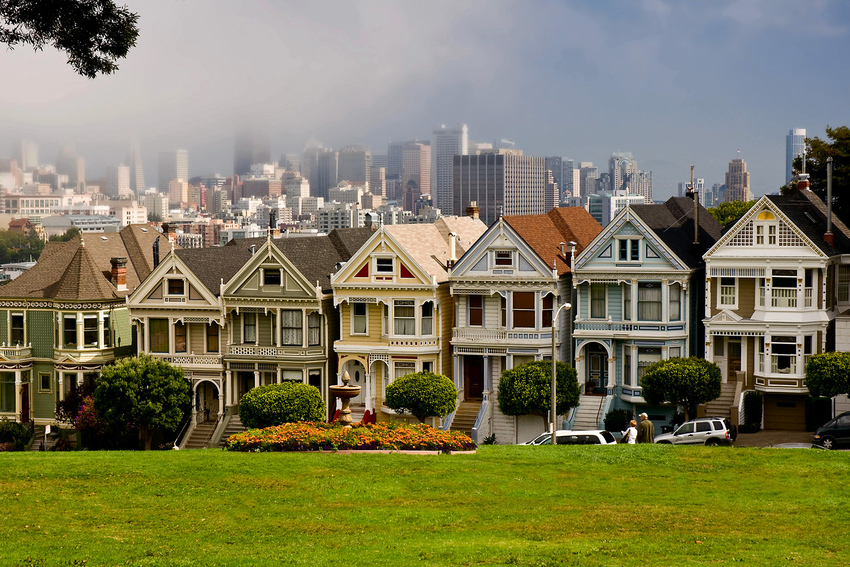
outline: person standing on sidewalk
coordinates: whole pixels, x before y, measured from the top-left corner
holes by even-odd
[[[640,418],[641,422],[637,430],[637,443],[654,443],[654,424],[648,419],[648,415],[645,413],[641,413]]]

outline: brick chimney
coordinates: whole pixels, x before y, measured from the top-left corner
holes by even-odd
[[[476,220],[480,219],[480,209],[477,205],[477,201],[472,201],[466,208],[466,215]]]
[[[126,266],[127,262],[127,258],[123,257],[115,257],[110,259],[111,265],[111,283],[116,287],[118,291],[127,291],[127,283],[126,279],[127,271]]]

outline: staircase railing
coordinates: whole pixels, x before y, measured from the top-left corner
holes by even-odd
[[[482,422],[486,413],[487,405],[487,401],[482,401],[481,405],[477,414],[476,419],[472,428],[470,438],[478,445],[478,433]]]
[[[179,442],[184,433],[191,423],[191,420],[187,420],[187,421],[181,429],[173,442],[173,446],[172,448],[176,450],[180,448],[179,446]]]
[[[208,448],[211,440],[216,431],[218,425],[222,418],[222,415],[218,415],[218,416],[215,422],[203,444],[203,448]]]
[[[599,427],[599,425],[602,421],[602,416],[606,414],[609,407],[610,407],[611,401],[612,396],[605,396],[599,405],[599,409],[597,413],[596,420],[596,426]]]
[[[454,411],[442,419],[441,423],[438,427],[439,430],[449,430],[457,410]]]

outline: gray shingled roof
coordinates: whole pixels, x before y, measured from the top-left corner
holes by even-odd
[[[638,205],[631,206],[632,211],[684,262],[692,268],[697,267],[702,260],[702,256],[721,236],[722,228],[713,216],[700,204],[699,215],[699,246],[694,246],[694,201],[687,197],[672,197],[662,204]]]
[[[207,248],[175,250],[176,255],[187,267],[204,285],[208,290],[216,296],[220,295],[220,285],[222,281],[226,284],[244,265],[251,256],[250,249],[236,246],[224,246]]]
[[[795,190],[787,195],[770,195],[766,197],[774,204],[817,246],[828,256],[850,253],[850,229],[832,213],[832,228],[834,245],[828,244],[823,237],[826,230],[826,221],[827,211],[825,203],[814,193],[808,190],[804,191]]]

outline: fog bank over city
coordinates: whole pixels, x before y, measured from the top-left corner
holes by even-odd
[[[632,152],[641,169],[652,170],[656,201],[673,195],[693,163],[707,183],[721,183],[731,158],[746,159],[755,196],[777,190],[785,181],[785,136],[790,128],[806,128],[809,136],[823,136],[824,127],[850,124],[848,63],[850,6],[840,1],[732,1],[690,4],[651,0],[615,3],[544,1],[522,2],[315,2],[305,3],[210,0],[127,0],[128,8],[139,13],[140,38],[116,73],[91,80],[76,75],[61,54],[49,48],[37,53],[21,46],[0,56],[7,87],[0,92],[0,155],[11,155],[21,136],[38,141],[40,162],[52,163],[62,144],[74,144],[92,178],[103,175],[107,167],[126,161],[131,138],[139,139],[146,170],[154,173],[158,151],[186,148],[191,176],[210,173],[232,174],[234,132],[244,125],[261,125],[271,133],[272,157],[300,152],[311,139],[331,148],[365,142],[375,154],[385,153],[389,140],[429,139],[438,124],[468,123],[470,140],[486,142],[509,137],[528,155],[567,157],[604,167],[613,152]]]

